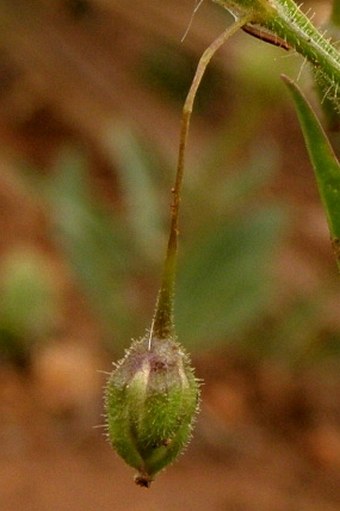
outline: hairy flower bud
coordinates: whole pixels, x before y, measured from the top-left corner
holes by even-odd
[[[130,349],[116,367],[108,379],[105,396],[105,402],[108,438],[113,447],[126,463],[138,470],[135,483],[148,488],[154,475],[174,460],[190,440],[192,425],[198,408],[199,392],[199,384],[193,373],[188,356],[180,345],[172,339],[144,338],[133,343]]]

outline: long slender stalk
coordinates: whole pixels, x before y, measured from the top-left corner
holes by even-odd
[[[173,305],[176,267],[178,247],[179,223],[179,215],[182,185],[185,165],[185,154],[188,138],[191,116],[197,91],[209,62],[220,47],[238,30],[243,26],[250,21],[250,16],[247,15],[242,17],[221,33],[205,51],[200,59],[189,91],[184,104],[182,115],[177,168],[175,183],[172,189],[171,216],[170,230],[160,289],[157,300],[155,313],[150,332],[150,342],[153,335],[160,339],[165,339],[175,334],[174,330]]]

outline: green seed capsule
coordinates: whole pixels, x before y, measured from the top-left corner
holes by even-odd
[[[148,488],[156,473],[173,461],[190,440],[193,422],[198,409],[199,391],[199,384],[193,373],[188,356],[180,345],[172,339],[144,338],[139,341],[135,341],[125,356],[119,363],[108,379],[105,396],[105,403],[108,437],[113,447],[126,463],[138,470],[135,483]]]

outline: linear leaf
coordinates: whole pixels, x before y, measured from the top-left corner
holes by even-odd
[[[299,120],[311,162],[314,170],[318,188],[327,218],[334,250],[338,266],[340,269],[340,166],[327,137],[321,125],[312,108],[296,84],[287,77],[282,75],[282,77],[290,92],[295,104]]]

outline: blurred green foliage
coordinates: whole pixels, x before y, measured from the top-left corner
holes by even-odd
[[[128,325],[127,333],[137,320],[136,313],[128,304],[128,291],[130,279],[137,266],[137,255],[134,251],[134,232],[128,217],[124,217],[112,215],[92,192],[88,174],[86,161],[80,153],[65,151],[59,161],[55,172],[44,182],[44,192],[52,214],[52,235],[54,240],[64,253],[74,273],[75,277],[81,285],[94,311],[98,316],[105,330],[106,340],[116,338],[115,331],[124,336],[126,329],[124,325]],[[133,220],[137,222],[137,215]]]
[[[52,334],[57,324],[60,314],[56,280],[54,270],[49,261],[42,253],[30,247],[20,246],[8,252],[1,265],[0,291],[1,295],[0,320],[0,359],[12,360],[15,364],[25,367],[29,362],[32,347],[41,342],[45,342]]]
[[[175,303],[177,331],[182,343],[194,351],[235,343],[246,353],[258,356],[274,356],[287,361],[318,352],[328,355],[338,353],[339,338],[334,331],[325,333],[316,319],[327,292],[327,282],[323,293],[313,299],[302,297],[280,314],[275,314],[272,307],[280,295],[273,272],[273,264],[289,219],[286,206],[270,199],[258,200],[273,178],[279,161],[275,143],[269,139],[260,144],[255,141],[246,158],[228,167],[225,162],[235,162],[233,144],[222,142],[228,139],[227,129],[203,157],[201,167],[188,168],[184,191],[177,289]],[[101,329],[104,344],[117,355],[132,337],[141,336],[150,323],[160,277],[167,236],[170,170],[170,164],[155,151],[152,159],[147,143],[119,124],[107,139],[115,158],[121,201],[115,209],[105,202],[93,185],[85,156],[80,151],[64,150],[52,172],[37,179],[36,173],[29,181],[32,194],[44,200],[51,222],[51,240],[62,254],[89,303]],[[19,249],[19,258],[10,258],[11,265],[2,270],[7,282],[2,295],[3,309],[1,317],[2,346],[18,352],[47,336],[57,312],[52,269],[46,270],[41,258]],[[242,136],[248,137],[246,129]]]
[[[119,184],[122,194],[122,205],[113,212],[94,190],[88,172],[86,159],[80,152],[64,151],[53,172],[37,181],[36,177],[29,182],[40,198],[44,198],[52,222],[51,231],[52,240],[62,251],[101,325],[106,345],[115,351],[128,342],[130,337],[142,334],[150,322],[165,250],[168,219],[168,187],[164,189],[163,169],[169,169],[169,163],[160,159],[150,164],[150,155],[143,142],[120,125],[109,137],[116,158]],[[190,179],[190,169],[184,200],[183,234],[176,301],[176,312],[178,332],[184,344],[203,349],[209,343],[223,343],[231,336],[239,336],[265,312],[275,287],[270,272],[272,254],[280,238],[285,216],[283,207],[276,204],[260,204],[253,198],[272,177],[276,159],[274,150],[268,144],[263,151],[254,151],[241,169],[222,171],[212,170],[217,163],[215,152],[210,149],[201,169],[195,169],[195,179]],[[12,322],[25,338],[27,329],[20,316],[26,313],[21,303],[27,291],[22,286],[22,294],[18,293],[16,305],[11,305],[12,296],[3,295],[12,311]],[[37,269],[28,263],[28,286],[34,299],[41,300],[49,308],[49,300],[42,300],[44,272],[36,276]],[[40,319],[35,324],[43,334],[46,330]],[[226,144],[223,157],[228,159],[230,147]],[[219,158],[223,159],[219,146]]]
[[[85,162],[80,155],[65,154],[52,178],[47,179],[46,187],[48,200],[52,209],[56,236],[95,310],[100,317],[105,328],[107,342],[115,349],[149,325],[165,248],[167,222],[162,219],[168,211],[161,208],[164,191],[159,189],[155,172],[150,168],[142,142],[120,126],[112,140],[117,155],[119,178],[123,196],[123,209],[114,216],[91,193]],[[202,189],[202,181],[197,181],[186,193],[186,213],[191,217],[189,222],[184,222],[184,237],[180,263],[176,302],[178,332],[184,344],[204,348],[207,344],[224,342],[230,336],[240,335],[265,312],[275,287],[270,272],[272,256],[281,234],[285,219],[284,209],[278,204],[258,204],[250,201],[273,175],[274,152],[267,146],[261,158],[258,151],[254,151],[244,169],[222,176],[217,180],[198,169],[196,173],[209,182]],[[135,279],[150,281],[147,304],[136,307],[136,302],[143,301],[143,292],[131,283]],[[169,165],[165,162],[158,170],[158,174]],[[135,296],[131,299],[128,295],[129,288]],[[211,164],[206,160],[205,164],[208,169]]]
[[[251,323],[257,321],[266,311],[274,289],[273,281],[270,275],[270,270],[273,253],[281,232],[284,217],[282,207],[269,205],[265,207],[259,207],[237,218],[228,218],[205,225],[199,236],[188,250],[182,262],[176,299],[176,312],[178,330],[182,339],[194,346],[198,341],[202,347],[222,341],[231,337],[243,335]]]

